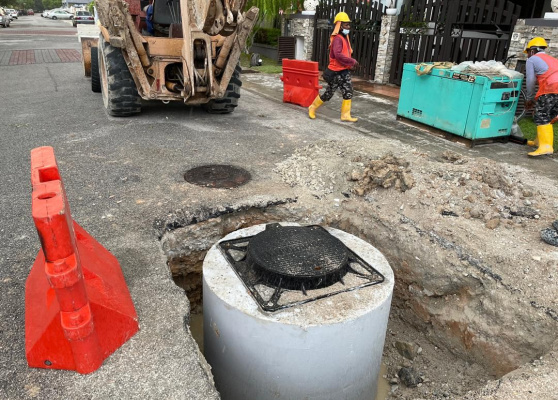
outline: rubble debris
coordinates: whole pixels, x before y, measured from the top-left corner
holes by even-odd
[[[447,150],[449,151],[444,151],[442,154],[442,158],[447,161],[454,164],[463,164],[467,162],[467,160],[461,155],[455,152],[451,151]]]
[[[510,214],[513,216],[517,216],[532,219],[537,219],[537,215],[540,215],[540,213],[533,209],[529,207],[521,207],[513,209],[509,209]]]
[[[393,344],[401,356],[405,357],[406,359],[411,360],[415,359],[419,352],[420,347],[416,344],[409,342],[397,341]]]
[[[412,388],[412,387],[416,387],[423,382],[423,378],[420,375],[414,368],[410,367],[404,367],[399,370],[398,375],[401,380],[401,382],[405,384],[405,386]]]
[[[492,218],[485,223],[486,228],[491,229],[496,229],[500,224],[500,218]]]
[[[409,167],[410,163],[404,159],[396,157],[393,154],[389,153],[379,159],[370,161],[365,167],[363,171],[353,170],[349,175],[348,180],[357,182],[352,191],[359,196],[363,196],[371,190],[377,187],[389,188],[394,187],[404,192],[414,187],[415,183]]]
[[[554,227],[552,228],[547,228],[542,230],[541,233],[541,237],[544,242],[551,245],[556,246],[558,247],[558,232]]]

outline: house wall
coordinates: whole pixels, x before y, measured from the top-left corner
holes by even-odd
[[[534,19],[518,19],[511,40],[508,56],[513,55],[518,57],[509,62],[508,67],[514,69],[518,60],[526,60],[526,56],[523,51],[528,41],[537,36],[544,37],[549,45],[547,53],[552,56],[558,58],[558,19],[547,19],[538,18]],[[397,16],[391,16],[383,15],[382,20],[374,82],[384,84],[388,83],[395,43],[395,36],[397,28]],[[295,14],[287,17],[282,25],[282,36],[289,36],[304,37],[303,55],[297,54],[297,59],[312,60],[314,33],[314,16],[308,15]],[[398,7],[405,2],[399,0]]]
[[[300,60],[311,60],[312,56],[314,36],[314,15],[294,14],[287,16],[284,20],[282,25],[281,32],[282,36],[293,36],[297,38],[297,50],[296,58]]]
[[[549,46],[546,53],[554,57],[558,57],[558,20],[532,19],[522,19],[517,21],[511,40],[508,55],[516,55],[516,59],[510,63],[509,68],[514,69],[517,63],[517,60],[526,60],[527,56],[523,52],[528,42],[533,38],[539,36],[545,38]]]

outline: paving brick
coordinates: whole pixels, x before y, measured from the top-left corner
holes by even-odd
[[[81,55],[77,50],[71,49],[36,49],[34,50],[16,50],[0,51],[0,66],[11,65],[25,65],[32,64],[55,63],[66,63],[81,62]]]

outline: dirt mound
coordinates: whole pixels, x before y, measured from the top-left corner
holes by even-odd
[[[558,259],[556,248],[542,242],[540,231],[553,225],[558,209],[558,189],[552,180],[536,176],[522,168],[482,158],[476,158],[450,151],[434,154],[391,143],[367,140],[325,141],[299,149],[274,169],[289,186],[308,190],[318,201],[313,206],[313,214],[325,216],[324,223],[336,223],[335,218],[348,218],[338,227],[354,232],[380,249],[389,260],[396,273],[396,291],[393,305],[402,319],[427,334],[432,343],[439,343],[469,363],[482,365],[490,375],[498,377],[522,365],[532,358],[545,353],[556,336],[558,282],[555,275]],[[428,383],[412,391],[399,389],[393,396],[402,399],[455,397],[471,389],[471,383],[488,375],[482,372],[472,374],[470,383],[454,380],[447,389],[434,394]],[[398,382],[400,366],[392,363],[388,367],[388,378]],[[332,203],[333,199],[334,215],[328,217]],[[426,358],[424,367],[433,372]],[[449,368],[449,361],[441,370]]]

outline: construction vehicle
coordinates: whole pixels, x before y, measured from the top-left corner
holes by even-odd
[[[141,0],[96,0],[97,25],[100,29],[99,36],[82,47],[91,53],[84,52],[85,72],[88,76],[87,58],[89,57],[93,91],[102,93],[104,105],[110,116],[129,116],[141,112],[141,100],[181,101],[188,105],[201,105],[210,113],[231,113],[238,104],[241,86],[239,60],[247,39],[256,21],[259,10],[255,6],[244,12],[246,0],[152,0],[152,18],[153,34],[148,34],[146,30],[146,10],[150,2]]]

